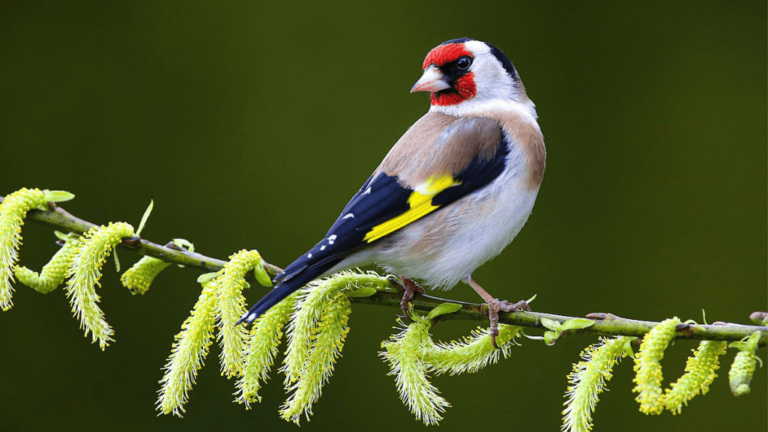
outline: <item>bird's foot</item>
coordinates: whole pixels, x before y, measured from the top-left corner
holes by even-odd
[[[421,287],[414,281],[410,279],[405,277],[401,277],[402,282],[401,287],[403,290],[403,296],[401,300],[400,305],[404,315],[403,318],[408,317],[409,304],[414,297],[418,294],[425,294],[425,290]]]
[[[506,300],[501,301],[497,298],[493,298],[487,303],[489,310],[488,314],[490,322],[490,327],[489,331],[494,348],[498,349],[496,338],[499,334],[498,326],[499,316],[499,312],[505,312],[505,313],[521,311],[521,310],[530,311],[530,307],[526,301],[522,300],[516,303],[512,303]]]

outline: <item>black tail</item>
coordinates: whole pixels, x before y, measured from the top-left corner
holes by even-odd
[[[319,262],[301,269],[290,275],[283,278],[274,288],[274,289],[264,296],[253,306],[249,310],[238,322],[239,324],[247,321],[250,324],[271,308],[290,295],[334,266],[340,260],[324,260],[324,262]]]

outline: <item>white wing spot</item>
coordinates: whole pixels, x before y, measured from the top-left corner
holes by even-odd
[[[337,235],[332,235],[327,239],[329,240],[329,244],[333,245],[335,240],[337,237]]]
[[[310,253],[306,256],[309,258],[312,258],[313,256],[314,255]]]
[[[345,215],[342,219],[354,218],[355,217],[353,213],[349,213]]]
[[[369,186],[365,191],[363,194],[364,195],[370,194],[371,192],[371,187]]]
[[[322,246],[321,246],[320,250],[322,251],[326,249],[326,246],[324,245]]]

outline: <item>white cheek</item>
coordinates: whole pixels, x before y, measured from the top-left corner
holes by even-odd
[[[475,65],[474,72],[476,78],[475,80],[477,91],[476,99],[488,100],[495,99],[513,99],[515,91],[514,84],[504,70],[496,63],[484,58]]]

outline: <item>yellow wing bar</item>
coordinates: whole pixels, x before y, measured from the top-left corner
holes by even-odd
[[[391,233],[400,229],[417,220],[439,208],[440,207],[432,204],[432,200],[434,196],[446,189],[461,183],[449,175],[444,175],[437,177],[433,176],[417,187],[415,191],[410,194],[408,201],[410,209],[403,213],[387,221],[373,227],[366,235],[363,240],[369,243],[373,242]]]

